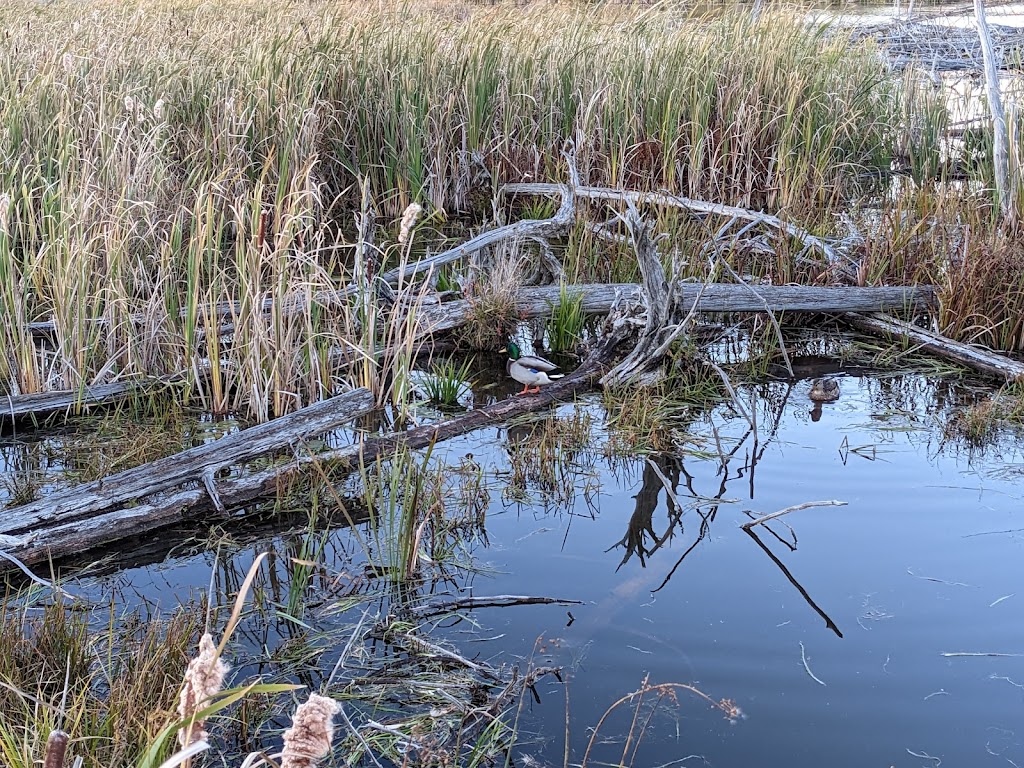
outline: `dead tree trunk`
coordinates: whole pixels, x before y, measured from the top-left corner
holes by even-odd
[[[997,69],[997,64],[990,31],[987,22],[984,0],[973,0],[984,65],[986,92],[993,124],[993,163],[997,202],[1003,217],[1013,218],[1014,213],[1009,178],[1008,134]]]
[[[662,376],[661,362],[671,343],[683,333],[687,322],[692,316],[692,311],[684,318],[679,317],[678,297],[675,290],[675,283],[666,279],[660,256],[648,226],[631,204],[625,219],[637,257],[642,279],[642,303],[644,315],[644,325],[636,345],[630,353],[602,378],[601,383],[606,387],[617,387],[631,382],[644,387],[656,383]]]
[[[847,313],[840,317],[847,324],[861,331],[897,340],[904,340],[931,354],[947,359],[977,371],[1009,381],[1024,381],[1024,363],[1020,362],[986,349],[961,343],[924,329],[881,315],[867,315]]]

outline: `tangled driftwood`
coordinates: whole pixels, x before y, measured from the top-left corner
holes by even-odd
[[[932,287],[856,288],[682,283],[665,274],[653,235],[634,206],[624,219],[644,277],[642,285],[570,286],[583,295],[584,312],[609,314],[604,334],[579,369],[533,396],[511,398],[437,423],[365,439],[344,448],[312,452],[305,441],[370,410],[370,393],[360,389],[191,450],[8,510],[0,523],[0,551],[29,565],[74,554],[188,519],[270,498],[302,473],[328,463],[350,470],[403,447],[419,448],[544,407],[602,381],[607,385],[644,384],[657,378],[663,354],[696,312],[844,312],[848,322],[882,333],[910,335],[914,343],[925,344],[923,331],[855,313],[935,305]],[[696,205],[696,201],[620,191],[533,185],[509,185],[516,190],[563,194],[562,207],[553,219],[521,222],[483,234],[463,245],[408,267],[411,276],[509,238],[549,236],[566,230],[576,214],[573,202],[577,194],[636,204],[669,200],[674,205]],[[847,261],[836,245],[769,216],[711,204],[699,204],[704,212],[751,221],[802,242],[838,264]],[[932,334],[926,348],[982,370],[1010,378],[1020,377],[1023,367],[994,354],[966,353],[959,346]],[[457,301],[418,310],[424,314],[422,327],[434,334],[456,327],[470,319],[468,303]],[[519,292],[516,305],[525,318],[548,314],[561,287],[535,287]],[[244,470],[244,464],[261,455],[287,451],[288,459],[270,467]],[[629,338],[633,344],[617,366],[612,366],[618,348]],[[234,473],[220,478],[219,470],[231,467]],[[14,566],[5,559],[0,559],[0,570]]]

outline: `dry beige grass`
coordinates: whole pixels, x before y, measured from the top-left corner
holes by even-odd
[[[742,13],[695,18],[671,6],[532,4],[297,2],[242,0],[225,3],[84,0],[77,2],[7,4],[0,12],[8,37],[0,54],[0,322],[0,392],[25,392],[75,387],[119,376],[185,375],[188,397],[215,412],[240,411],[258,419],[291,411],[355,381],[338,353],[357,345],[370,360],[384,338],[366,332],[348,304],[326,305],[311,299],[350,278],[352,221],[363,177],[379,213],[395,219],[410,202],[450,213],[482,209],[501,180],[552,179],[563,173],[561,151],[571,141],[585,182],[666,188],[726,201],[799,210],[836,201],[860,167],[884,162],[896,99],[877,61],[778,12],[754,22]],[[35,343],[25,326],[34,320],[51,322],[47,344]],[[381,258],[396,260],[408,249],[385,247]]]

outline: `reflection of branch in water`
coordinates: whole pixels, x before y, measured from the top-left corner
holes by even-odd
[[[781,424],[783,412],[793,390],[792,384],[788,382],[784,396],[780,400],[775,410],[766,414],[771,418],[771,426],[767,438],[759,448],[759,439],[755,430],[752,454],[749,469],[749,496],[752,500],[755,494],[754,477],[757,463],[762,457],[766,449],[775,439]],[[756,416],[756,400],[752,406]]]
[[[785,539],[768,525],[764,524],[762,527],[782,544],[792,551],[796,551],[797,545],[797,539],[795,530],[789,525],[782,520],[781,524],[786,526],[789,530],[793,537],[793,541],[790,542]],[[753,511],[749,510],[743,510],[745,514],[754,521],[757,517]]]
[[[646,558],[655,552],[674,534],[676,526],[684,510],[678,506],[664,485],[660,475],[668,475],[674,488],[679,482],[680,464],[674,457],[660,454],[645,462],[642,477],[641,488],[635,496],[635,507],[623,538],[606,551],[622,546],[626,549],[618,568],[621,568],[635,553],[639,558],[642,566],[646,567]],[[659,496],[662,490],[666,491],[668,514],[668,524],[664,535],[660,537],[654,529],[653,516],[658,506]],[[649,536],[653,543],[648,547],[646,542]]]
[[[713,426],[715,442],[719,449],[717,475],[720,479],[717,491],[712,497],[698,492],[695,487],[695,476],[688,471],[680,458],[657,454],[644,462],[641,487],[635,498],[636,504],[624,537],[605,551],[610,551],[620,546],[626,549],[617,569],[622,567],[634,555],[638,556],[643,567],[654,553],[663,547],[678,533],[682,533],[680,522],[684,509],[679,502],[679,487],[681,479],[688,493],[698,504],[705,502],[706,513],[698,511],[702,519],[697,538],[684,552],[655,591],[663,588],[685,559],[706,536],[721,504],[727,501],[724,497],[730,481],[744,478],[749,470],[749,493],[753,496],[753,469],[777,435],[786,403],[793,388],[789,386],[780,402],[766,414],[770,428],[764,442],[760,441],[755,427],[749,424],[728,452],[724,451],[717,429]],[[665,491],[668,512],[665,532],[659,537],[654,527],[653,519],[662,489]],[[733,471],[729,465],[752,436],[754,443],[744,455],[743,465]],[[756,416],[751,420],[756,425]]]
[[[749,426],[728,453],[721,453],[721,445],[716,433],[716,443],[720,448],[718,474],[721,478],[718,490],[712,499],[722,502],[730,480],[742,478],[748,462],[738,469],[736,475],[731,475],[729,463],[750,436],[753,435],[756,442],[756,432]],[[702,520],[696,539],[682,554],[669,571],[659,586],[651,592],[657,592],[664,588],[686,558],[708,534],[711,522],[715,519],[719,508],[719,502],[711,505],[707,513],[701,513],[699,509],[697,511]],[[695,498],[702,498],[694,488],[694,477],[681,463],[679,471],[686,479],[686,487]],[[769,438],[761,449],[762,454],[777,432],[777,420]],[[757,460],[760,456],[755,452],[753,459]]]
[[[711,522],[714,518],[718,508],[716,504],[711,509],[707,515],[703,514],[698,510],[697,511],[702,520],[697,537],[695,540],[683,553],[667,574],[660,585],[652,591],[652,594],[659,591],[664,588],[685,559],[707,535],[709,531]]]
[[[781,560],[764,544],[753,530],[748,528],[742,528],[743,532],[750,536],[778,567],[789,581],[799,592],[804,599],[825,621],[827,627],[835,633],[838,637],[842,638],[843,634],[832,620],[814,601],[803,587],[795,578]]]

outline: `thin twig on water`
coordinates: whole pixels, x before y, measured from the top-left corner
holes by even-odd
[[[742,528],[749,529],[756,525],[764,523],[790,513],[796,511],[812,507],[831,506],[845,506],[848,502],[835,500],[828,500],[824,501],[815,501],[807,502],[789,507],[784,509],[755,519],[742,524]]]
[[[917,753],[907,748],[906,750],[908,754],[918,758],[930,760],[935,761],[936,768],[942,763],[941,759],[927,754],[928,753]]]
[[[806,672],[813,680],[823,686],[826,686],[826,683],[816,676],[809,667],[808,661],[806,657],[804,646],[801,640],[799,644],[801,652],[801,659]]]
[[[972,585],[960,582],[953,582],[942,579],[936,577],[924,576],[916,574],[909,568],[906,569],[908,574],[920,579],[952,586],[971,587]]]
[[[941,655],[948,658],[953,657],[1024,657],[1024,653],[981,652],[943,652]]]

